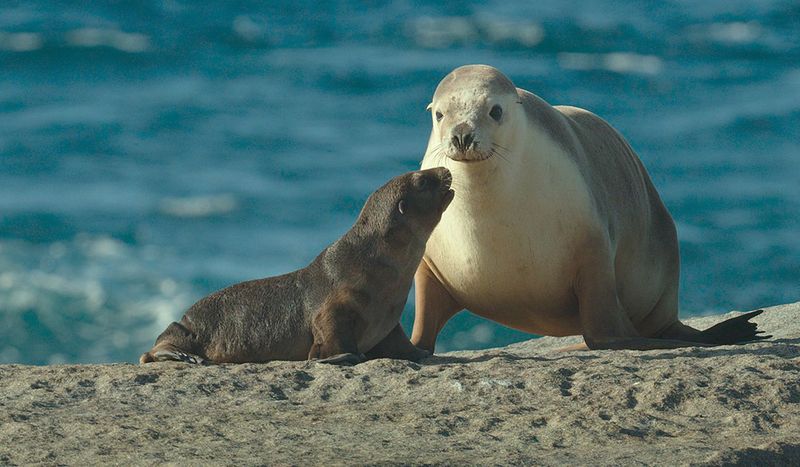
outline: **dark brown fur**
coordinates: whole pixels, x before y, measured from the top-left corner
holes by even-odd
[[[157,339],[153,348],[141,356],[140,363],[164,360],[176,360],[194,363],[251,362],[320,358],[335,363],[355,363],[367,357],[390,357],[416,360],[428,354],[410,343],[399,324],[399,318],[427,240],[453,196],[449,171],[441,168],[408,173],[394,178],[370,196],[353,227],[338,240],[328,247],[307,267],[285,275],[236,284],[205,297],[192,306],[179,322],[173,322]]]

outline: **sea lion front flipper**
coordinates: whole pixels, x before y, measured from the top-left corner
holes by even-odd
[[[448,320],[463,308],[449,293],[434,271],[435,267],[428,263],[427,259],[423,257],[414,276],[415,290],[415,315],[411,343],[417,347],[433,354],[437,336]]]
[[[341,353],[343,354],[334,355],[330,357],[322,359],[316,361],[320,363],[342,365],[355,365],[364,362],[367,358],[364,354],[348,353]]]
[[[312,328],[313,342],[307,359],[321,359],[323,363],[359,363],[365,358],[358,349],[355,329],[360,320],[360,316],[350,302],[350,297],[343,293],[337,293],[330,297],[312,319]],[[355,362],[356,358],[348,355],[361,356],[360,362]]]
[[[366,353],[366,357],[370,359],[381,358],[387,358],[402,359],[417,362],[422,359],[431,356],[431,353],[426,350],[418,348],[412,344],[399,324],[389,332],[387,336]]]

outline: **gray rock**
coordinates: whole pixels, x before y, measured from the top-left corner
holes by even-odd
[[[770,308],[754,320],[774,338],[769,341],[739,346],[652,351],[592,351],[561,353],[554,351],[578,339],[541,338],[496,349],[442,354],[418,364],[382,358],[349,368],[307,362],[282,362],[202,367],[179,363],[34,366],[0,365],[0,464],[151,464],[158,463],[251,464],[556,465],[568,464],[615,465],[799,465],[800,457],[800,303]],[[708,327],[731,314],[689,320],[699,327]]]

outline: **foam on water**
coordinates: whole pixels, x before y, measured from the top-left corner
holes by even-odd
[[[498,18],[487,15],[475,16],[441,17],[423,16],[409,21],[406,26],[406,33],[417,45],[427,48],[449,48],[453,46],[484,44],[492,46],[519,47],[529,48],[538,45],[544,38],[544,30],[538,23],[531,21],[523,21]]]
[[[166,198],[161,202],[160,209],[163,213],[179,217],[204,217],[229,213],[235,210],[237,206],[237,202],[235,196],[228,194],[178,198]]]
[[[125,32],[113,29],[89,28],[80,28],[67,33],[65,37],[67,44],[77,47],[110,47],[124,52],[133,53],[139,53],[147,51],[150,47],[150,39],[146,35],[139,33],[133,33]]]
[[[43,40],[40,34],[36,33],[25,32],[9,33],[0,31],[0,50],[6,50],[14,52],[27,52],[36,50],[42,47]]]
[[[132,348],[145,349],[163,329],[192,302],[186,286],[153,272],[152,266],[158,262],[160,256],[152,251],[135,251],[111,237],[79,235],[73,241],[37,246],[15,241],[0,242],[0,306],[3,325],[0,331],[0,354],[9,361],[24,361],[40,363],[58,363],[79,361],[96,362],[132,359]],[[118,288],[126,289],[121,294]]]
[[[605,54],[563,53],[557,55],[558,62],[564,69],[583,70],[606,70],[622,74],[631,73],[635,74],[656,75],[662,71],[663,66],[663,62],[659,57],[651,55],[643,55],[627,52],[613,52]]]

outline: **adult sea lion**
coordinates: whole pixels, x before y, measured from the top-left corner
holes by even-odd
[[[416,276],[416,314],[411,342],[432,352],[438,332],[455,313],[465,308],[484,317],[525,332],[554,336],[581,335],[590,349],[649,349],[736,343],[759,338],[755,323],[747,322],[761,310],[730,319],[702,332],[678,321],[679,252],[675,226],[639,158],[619,133],[597,115],[577,107],[553,106],[515,85],[497,69],[480,64],[456,68],[439,83],[430,106],[433,126],[421,168],[445,166],[451,170],[459,194],[431,236]]]
[[[386,357],[417,360],[430,354],[412,345],[398,322],[429,235],[454,197],[448,168],[435,168],[405,174],[392,179],[370,196],[352,228],[318,256],[305,268],[280,276],[240,283],[211,294],[194,304],[178,322],[172,322],[157,339],[153,348],[140,357],[140,363],[167,360],[177,360],[195,363],[258,362],[285,360],[321,359],[328,363],[357,363],[367,358]]]

